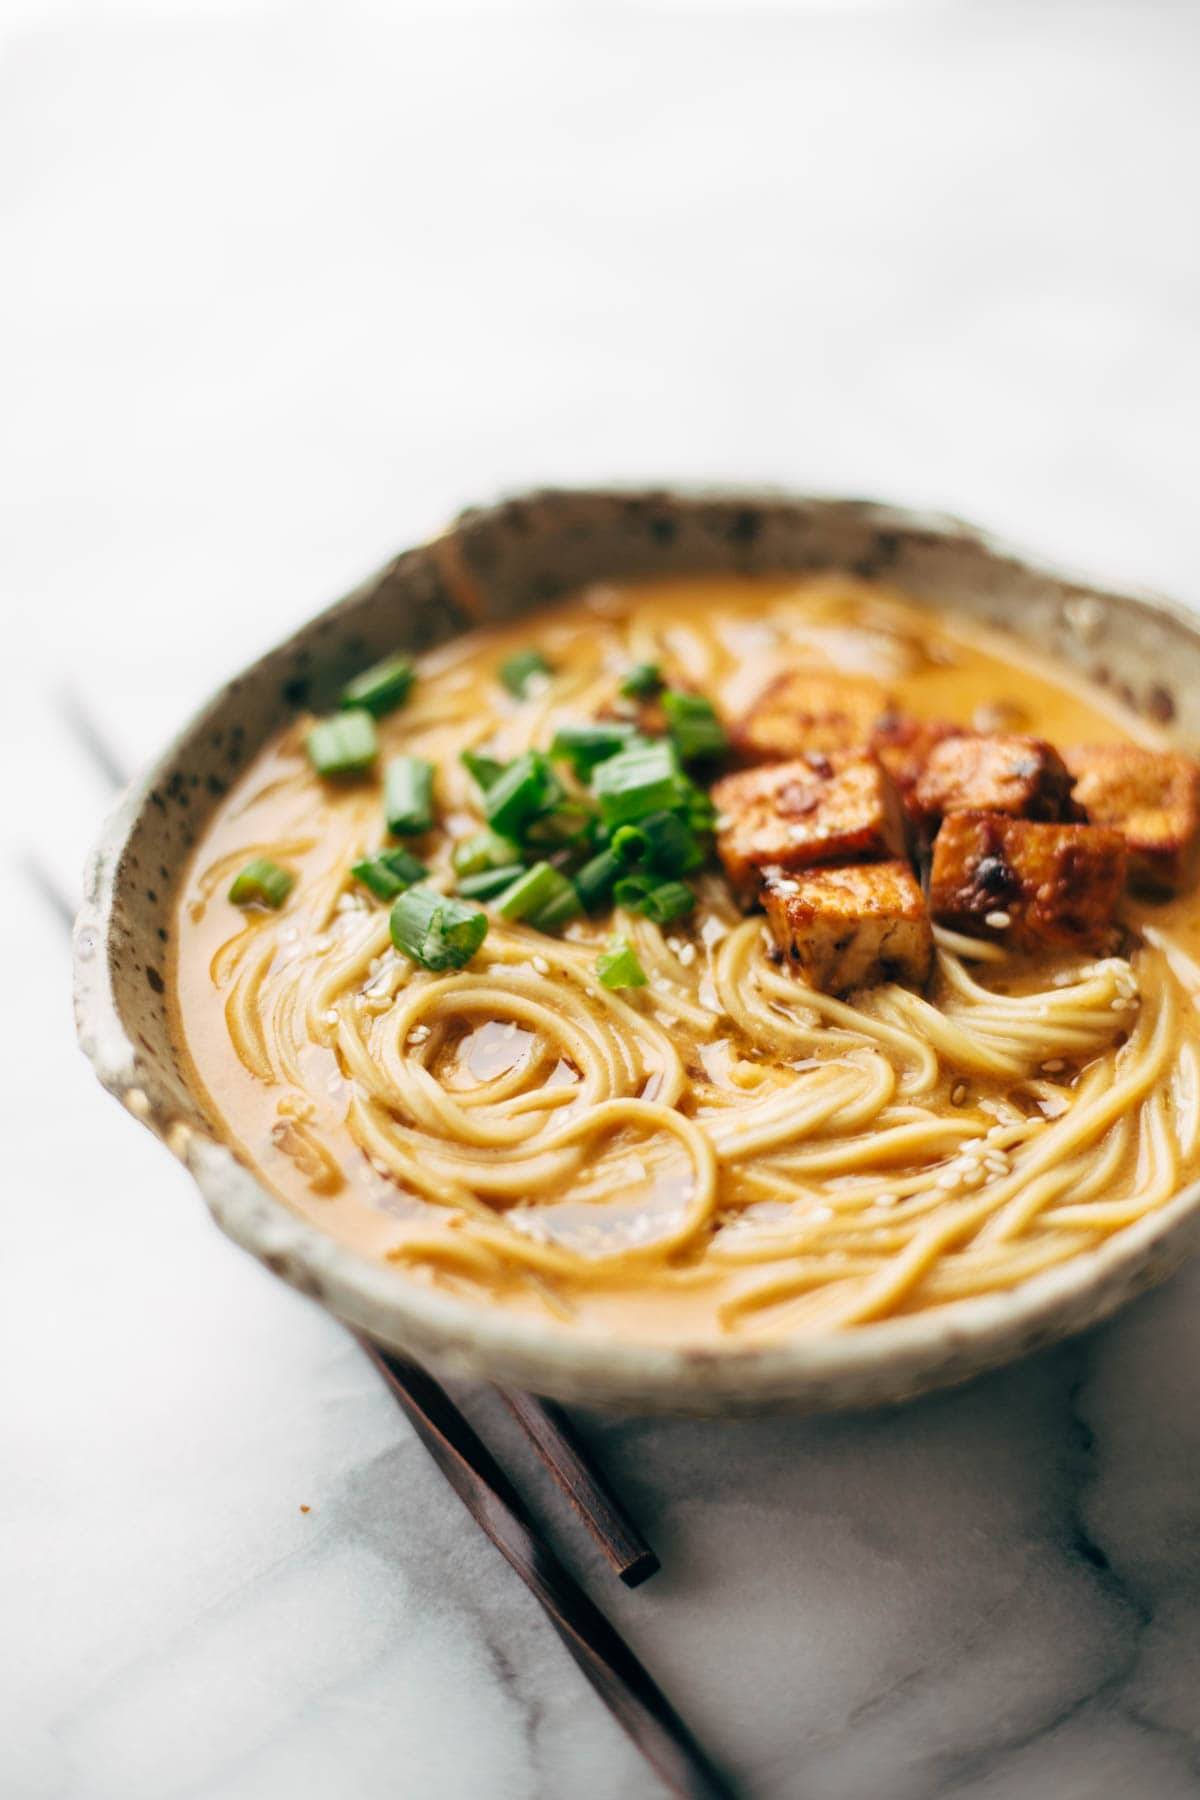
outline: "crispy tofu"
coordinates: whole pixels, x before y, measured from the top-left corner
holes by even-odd
[[[1119,829],[1129,852],[1128,874],[1131,885],[1153,892],[1168,893],[1179,890],[1190,872],[1200,831],[1200,765],[1188,756],[1173,752],[1157,752],[1126,743],[1074,746],[1063,751],[1065,763],[1076,781],[1075,798],[1092,822]]]
[[[872,678],[811,669],[793,669],[776,676],[759,695],[743,718],[727,721],[731,743],[744,760],[793,759],[809,751],[830,752],[865,746],[877,722],[893,704],[883,686]]]
[[[999,813],[955,812],[946,818],[934,842],[929,891],[930,909],[934,920],[969,935],[990,937],[1025,950],[1054,948],[1107,951],[1115,940],[1114,918],[1126,875],[1126,848],[1120,832],[1108,826],[1027,821]]]
[[[920,985],[927,979],[932,956],[932,932],[924,896],[907,862],[892,861],[813,869],[768,880],[762,895],[774,939],[792,967],[817,989],[837,994],[884,981],[898,980]]]
[[[901,714],[891,713],[883,716],[876,724],[870,742],[870,746],[895,784],[907,811],[913,816],[917,816],[914,792],[917,782],[934,747],[949,737],[972,735],[967,729],[944,720],[915,719]]]
[[[892,858],[905,855],[905,829],[902,809],[893,784],[874,755],[862,751],[821,754],[728,775],[714,786],[711,796],[717,811],[717,850],[731,882],[745,901],[753,898],[762,869],[788,871],[814,864],[860,858]]]
[[[931,748],[910,795],[914,811],[928,826],[957,811],[995,811],[1015,817],[1052,821],[1074,817],[1071,801],[1072,778],[1061,757],[1051,745],[1032,736],[963,734],[946,737]]]

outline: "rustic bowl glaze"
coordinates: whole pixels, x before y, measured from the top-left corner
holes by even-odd
[[[75,937],[75,998],[79,1039],[104,1085],[186,1162],[219,1225],[276,1273],[370,1336],[450,1374],[491,1379],[560,1398],[633,1410],[712,1414],[779,1408],[823,1411],[896,1401],[964,1379],[1093,1324],[1173,1270],[1200,1241],[1200,1183],[1094,1251],[1012,1290],[826,1337],[758,1346],[661,1348],[573,1335],[429,1291],[395,1270],[368,1262],[316,1231],[265,1190],[237,1157],[189,1084],[168,1032],[165,973],[173,893],[189,851],[220,795],[297,706],[327,706],[346,677],[388,651],[428,649],[485,618],[518,616],[592,579],[711,571],[852,570],[1004,627],[1117,692],[1137,710],[1200,740],[1200,626],[1186,610],[1160,598],[1113,592],[1042,564],[954,520],[867,503],[756,492],[549,491],[467,511],[438,539],[403,554],[225,687],[119,801],[93,854]]]

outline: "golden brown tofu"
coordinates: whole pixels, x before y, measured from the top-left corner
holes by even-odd
[[[991,937],[1021,949],[1062,948],[1107,951],[1115,940],[1114,917],[1125,879],[1126,849],[1120,833],[1110,827],[1072,823],[1032,822],[998,813],[956,812],[947,817],[934,842],[929,891],[930,910],[936,921],[969,935]]]
[[[1177,891],[1189,876],[1200,831],[1200,764],[1181,753],[1152,751],[1129,743],[1075,746],[1064,750],[1064,761],[1076,780],[1075,797],[1093,823],[1113,826],[1120,831],[1129,852],[1128,872],[1131,885],[1151,892],[1166,893]]]
[[[892,861],[815,869],[768,880],[762,895],[774,939],[794,969],[816,989],[837,994],[884,981],[898,980],[920,985],[927,979],[932,955],[932,932],[924,896],[907,862]]]
[[[892,702],[883,686],[872,678],[808,669],[793,669],[777,675],[759,695],[742,720],[728,721],[731,744],[744,760],[793,759],[808,751],[829,752],[865,746],[878,719],[887,713]]]
[[[965,728],[943,720],[920,720],[892,712],[881,718],[874,729],[870,745],[896,786],[907,811],[911,816],[918,817],[914,794],[915,787],[932,749],[947,738],[972,735]]]
[[[823,862],[904,856],[906,831],[897,792],[877,759],[867,752],[813,753],[804,758],[764,766],[727,776],[713,787],[712,799],[717,811],[717,850],[731,881],[745,901],[753,898],[761,870],[769,868],[785,871]]]
[[[968,734],[947,737],[931,748],[911,794],[915,813],[930,826],[947,815],[962,810],[1002,812],[1011,816],[1042,820],[1068,819],[1074,816],[1071,804],[1072,777],[1055,749],[1044,741],[1029,736]]]

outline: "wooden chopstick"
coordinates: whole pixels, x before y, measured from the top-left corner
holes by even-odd
[[[441,1471],[478,1524],[537,1599],[577,1664],[670,1791],[686,1800],[733,1800],[733,1790],[709,1761],[676,1712],[632,1650],[536,1531],[513,1485],[444,1389],[427,1373],[359,1336],[360,1342]]]
[[[599,1471],[590,1465],[567,1417],[555,1404],[515,1390],[497,1390],[532,1442],[537,1453],[623,1583],[633,1589],[659,1570],[660,1560],[637,1529]]]
[[[628,1587],[636,1586],[660,1569],[660,1563],[598,1471],[590,1463],[563,1414],[529,1395],[502,1393],[542,1461],[600,1547],[611,1567]],[[128,775],[121,758],[88,706],[73,689],[61,693],[58,707],[66,729],[87,758],[116,789],[125,785]],[[27,873],[70,924],[73,915],[69,903],[48,884],[40,865],[30,857]]]

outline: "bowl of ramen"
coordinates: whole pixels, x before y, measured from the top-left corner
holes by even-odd
[[[407,552],[224,688],[121,801],[93,857],[75,943],[79,1035],[103,1082],[188,1165],[219,1225],[271,1268],[359,1329],[440,1369],[593,1404],[695,1413],[875,1405],[956,1381],[1092,1324],[1175,1267],[1200,1239],[1200,911],[1194,866],[1200,811],[1200,629],[1184,609],[1054,571],[958,522],[866,503],[764,494],[546,491],[466,513],[434,541]]]

